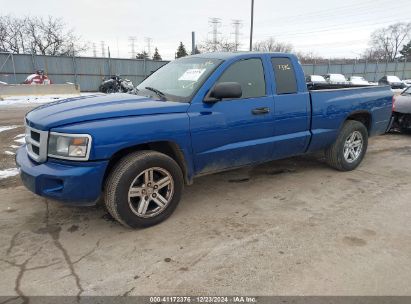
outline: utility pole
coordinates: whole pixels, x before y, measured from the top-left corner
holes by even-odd
[[[196,32],[192,31],[192,49],[191,54],[194,55],[195,55],[196,51],[195,37],[195,33]]]
[[[105,54],[105,42],[103,41],[99,42],[101,43],[101,51],[102,57],[106,57]]]
[[[119,51],[119,42],[118,44],[119,40],[118,42],[118,36],[116,39],[117,53],[117,58],[120,58]]]
[[[252,51],[253,45],[253,31],[254,15],[254,0],[251,0],[251,18],[250,35],[250,42],[249,51]]]
[[[131,54],[131,58],[135,59],[136,57],[135,47],[135,43],[137,38],[135,36],[131,36],[127,39],[130,41],[131,52],[130,52]]]
[[[92,45],[93,52],[93,56],[96,57],[97,57],[97,50],[96,45],[94,42]]]
[[[242,25],[242,21],[240,20],[233,20],[232,24],[234,28],[234,32],[233,32],[235,40],[235,51],[238,51],[238,48],[240,44],[239,38],[241,34],[240,32],[240,28]]]
[[[144,38],[146,42],[147,48],[148,57],[150,58],[151,56],[151,43],[153,39],[150,37],[146,37]]]
[[[221,19],[219,18],[209,18],[209,24],[211,25],[212,29],[211,33],[212,33],[213,52],[217,50],[218,40],[218,36],[220,33],[219,34],[218,29],[221,25]]]

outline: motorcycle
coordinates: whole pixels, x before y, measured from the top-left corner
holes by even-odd
[[[135,89],[133,84],[131,80],[121,78],[119,75],[114,75],[107,79],[103,80],[100,86],[99,87],[99,92],[106,93],[130,93],[130,94],[134,93]]]

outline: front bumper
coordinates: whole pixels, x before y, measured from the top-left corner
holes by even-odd
[[[28,189],[36,194],[64,202],[71,205],[93,205],[98,199],[101,194],[103,179],[109,161],[85,162],[77,162],[50,160],[40,164],[35,162],[30,159],[26,150],[25,146],[19,148],[16,154],[16,163],[20,171],[21,178],[24,184]]]

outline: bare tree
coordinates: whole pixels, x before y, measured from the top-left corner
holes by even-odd
[[[407,23],[400,22],[400,23],[393,24],[385,28],[378,29],[371,34],[370,48],[365,51],[364,57],[368,59],[393,60],[399,55],[399,52],[405,41],[410,37],[411,31],[411,22]]]
[[[324,63],[328,63],[328,59],[326,59],[323,57],[312,51],[304,52],[299,51],[295,52],[295,54],[298,58],[301,63],[304,64]]]
[[[204,52],[232,52],[237,50],[239,45],[239,43],[237,46],[235,42],[230,42],[227,38],[223,37],[215,41],[211,40],[206,40],[202,42],[199,46],[199,51]]]
[[[17,53],[25,53],[26,49],[27,49],[27,45],[25,41],[24,26],[23,28],[24,20],[22,19],[17,19],[10,16],[0,16],[0,51],[3,51]]]
[[[17,18],[10,16],[0,16],[0,50],[8,52],[37,54],[48,55],[74,55],[85,51],[89,48],[88,44],[79,42],[81,38],[74,34],[74,29],[67,29],[65,24],[62,19],[57,19],[50,16],[46,19],[39,17],[33,17]]]
[[[291,45],[293,44],[276,41],[273,37],[268,38],[268,39],[254,43],[253,48],[254,51],[269,52],[288,52],[288,53],[293,51],[293,46]]]

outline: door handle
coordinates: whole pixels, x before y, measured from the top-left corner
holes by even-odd
[[[270,112],[270,109],[267,107],[264,107],[260,108],[256,108],[252,110],[252,114],[255,115],[257,115],[266,114]]]

